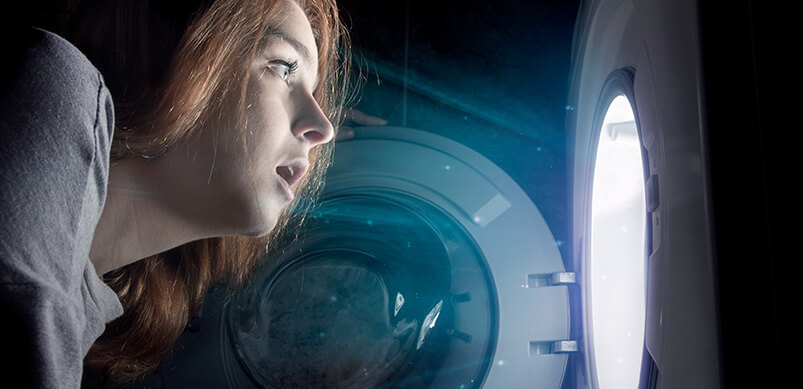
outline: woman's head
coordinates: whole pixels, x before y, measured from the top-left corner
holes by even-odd
[[[331,158],[333,132],[341,118],[341,111],[348,87],[349,43],[333,0],[190,0],[167,2],[135,0],[85,0],[76,13],[70,38],[101,71],[115,101],[116,124],[111,154],[112,163],[131,158],[163,166],[154,178],[180,189],[169,206],[198,218],[200,224],[214,224],[230,233],[189,243],[107,274],[106,281],[117,291],[127,313],[110,325],[86,358],[87,365],[102,368],[121,379],[133,378],[154,367],[182,331],[191,312],[198,306],[208,286],[223,279],[234,285],[241,285],[265,253],[265,247],[293,234],[289,229],[303,221],[304,209],[312,205],[322,186],[323,174]],[[282,189],[282,177],[290,173],[284,165],[294,165],[296,174],[307,159],[311,165],[305,177],[294,185],[295,200],[289,202]]]
[[[165,172],[162,177],[152,177],[157,186],[184,189],[166,193],[174,199],[169,206],[200,226],[211,226],[222,235],[264,236],[277,224],[278,212],[288,204],[282,192],[280,173],[286,177],[291,170],[281,167],[291,160],[301,165],[311,164],[302,181],[293,186],[300,199],[287,208],[298,208],[299,201],[315,197],[331,154],[332,122],[338,123],[345,91],[346,61],[341,60],[344,32],[337,18],[337,10],[332,0],[240,0],[156,2],[121,0],[87,5],[86,19],[119,21],[100,26],[79,21],[74,35],[78,44],[98,66],[108,83],[117,108],[117,126],[112,147],[112,163],[127,158],[145,158],[170,168],[148,169]],[[289,76],[284,81],[278,73]],[[188,25],[183,34],[176,33]]]
[[[203,94],[210,94],[213,100],[203,103],[196,120],[192,107],[181,107],[181,101],[193,92],[193,86],[205,82],[200,80],[168,96],[158,115],[168,121],[161,126],[167,127],[183,121],[179,115],[189,118],[194,125],[186,130],[191,133],[150,163],[157,166],[147,170],[160,173],[151,179],[161,188],[170,188],[171,208],[197,225],[210,226],[208,235],[225,236],[241,235],[265,236],[277,225],[279,214],[296,195],[287,186],[292,183],[294,192],[308,182],[306,175],[312,162],[313,171],[324,170],[328,157],[328,149],[322,154],[319,149],[332,140],[335,132],[319,101],[325,101],[326,93],[317,89],[326,89],[326,70],[319,65],[319,52],[327,54],[327,48],[319,49],[315,35],[302,8],[296,2],[284,1],[277,4],[263,29],[242,38],[257,43],[244,45],[248,50],[238,50],[217,88],[204,92],[198,91],[196,100],[204,101]],[[196,63],[204,58],[204,48],[200,47],[179,58],[180,70],[170,78],[179,78],[182,83],[195,77],[203,78],[204,66]],[[221,61],[227,61],[231,55],[221,54]]]

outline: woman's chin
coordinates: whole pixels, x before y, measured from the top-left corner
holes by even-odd
[[[263,214],[263,218],[260,220],[253,220],[245,227],[243,231],[240,235],[245,236],[256,238],[264,237],[270,233],[275,227],[277,223],[278,217],[272,214]]]
[[[280,197],[278,191],[273,188],[266,189],[256,193],[246,190],[228,192],[224,201],[218,201],[226,207],[208,207],[210,214],[214,219],[219,221],[221,227],[226,226],[225,229],[229,231],[229,235],[256,237],[262,237],[269,234],[276,226],[283,210],[288,205],[285,197]]]
[[[264,201],[252,201],[254,198],[242,198],[229,204],[228,211],[226,212],[228,221],[226,224],[231,225],[235,235],[253,237],[262,237],[268,235],[274,228],[278,221],[279,215],[282,209],[280,204],[272,198],[266,196]]]

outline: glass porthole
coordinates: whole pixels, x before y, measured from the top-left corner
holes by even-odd
[[[475,387],[487,374],[496,340],[495,298],[493,284],[481,253],[465,230],[448,215],[426,203],[404,195],[379,192],[341,195],[325,199],[310,217],[302,232],[304,237],[257,271],[255,279],[228,307],[228,328],[232,346],[240,363],[253,381],[262,387],[335,388],[378,388]]]
[[[591,310],[590,314],[593,344],[593,362],[599,389],[638,388],[644,345],[645,309],[646,218],[644,168],[638,131],[631,103],[625,95],[618,95],[610,103],[604,117],[597,147],[594,168],[591,209],[590,254],[588,260],[587,277]]]

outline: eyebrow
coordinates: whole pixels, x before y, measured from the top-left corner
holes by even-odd
[[[293,46],[296,51],[300,54],[303,60],[307,63],[311,63],[311,56],[308,48],[293,37],[285,32],[280,30],[272,30],[266,32],[263,38],[263,44],[267,44],[268,41],[278,39],[286,42]],[[313,87],[313,91],[316,91],[319,81],[319,77],[316,77],[314,86]]]
[[[263,39],[266,44],[268,40],[278,39],[283,40],[292,45],[301,55],[305,61],[310,62],[311,55],[305,45],[302,44],[297,40],[290,35],[285,32],[281,31],[273,30],[275,31],[268,31],[265,35]]]

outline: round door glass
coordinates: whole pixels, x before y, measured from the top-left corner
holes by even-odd
[[[629,100],[622,94],[613,99],[604,118],[597,148],[592,191],[590,254],[588,286],[591,310],[591,326],[593,334],[593,359],[599,388],[638,388],[644,343],[645,309],[646,216],[644,171],[640,141],[632,108]]]
[[[496,330],[494,287],[483,258],[470,236],[452,218],[427,204],[407,197],[385,193],[381,195],[355,194],[328,198],[311,214],[299,241],[258,269],[254,280],[228,307],[229,334],[238,359],[253,380],[263,387],[336,388],[378,388],[477,387],[487,372],[495,344]]]

